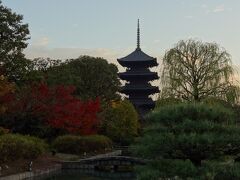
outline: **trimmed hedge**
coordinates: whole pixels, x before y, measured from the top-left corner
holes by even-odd
[[[56,148],[56,151],[61,153],[76,154],[80,155],[86,152],[88,153],[95,152],[103,152],[107,149],[111,149],[112,147],[112,142],[108,137],[101,135],[82,136],[68,135],[63,135],[65,136],[60,136],[57,138],[55,140],[52,145],[55,150]]]
[[[42,140],[38,138],[29,136],[25,136],[16,134],[6,134],[1,136],[0,137],[0,162],[4,162],[11,161],[18,159],[34,159],[36,158],[44,152],[46,151],[47,147],[46,143]]]

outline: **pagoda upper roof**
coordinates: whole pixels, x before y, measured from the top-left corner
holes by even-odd
[[[150,56],[143,52],[140,48],[135,48],[137,49],[128,55],[122,58],[118,59],[118,61],[152,61],[157,59]]]
[[[157,66],[158,64],[156,60],[156,58],[150,56],[143,52],[140,47],[140,32],[139,21],[138,19],[137,36],[137,48],[133,52],[126,56],[122,58],[117,59],[118,63],[125,67],[140,66],[145,66],[150,67]]]

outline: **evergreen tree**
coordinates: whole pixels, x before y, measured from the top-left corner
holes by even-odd
[[[233,161],[240,152],[240,128],[237,124],[234,117],[234,112],[219,105],[210,106],[206,104],[179,104],[162,107],[161,109],[156,109],[148,118],[149,125],[145,128],[143,137],[139,139],[138,143],[134,146],[135,154],[144,158],[152,160],[146,167],[140,168],[140,177],[148,179],[171,178],[177,176],[183,179],[200,177],[206,179],[209,174],[212,177],[208,179],[213,179],[221,171],[225,168],[230,168],[227,173],[234,175],[235,171],[230,167],[237,168],[233,162]]]

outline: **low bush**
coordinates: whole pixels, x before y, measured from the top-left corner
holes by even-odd
[[[40,139],[35,137],[19,135],[15,134],[7,134],[0,136],[0,162],[13,161],[11,160],[22,159],[34,159],[36,158],[44,152],[46,151],[47,147],[43,140]]]
[[[137,174],[138,178],[137,179],[145,180],[149,180],[149,179],[153,180],[157,180],[161,178],[160,177],[163,179],[170,179],[177,176],[182,178],[185,179],[189,178],[190,177],[195,177],[199,175],[198,173],[198,169],[190,162],[192,161],[186,160],[184,161],[176,159],[177,160],[165,159],[159,159],[156,161],[150,162],[145,166],[138,166],[136,169]]]
[[[159,98],[156,102],[156,107],[157,109],[161,108],[165,106],[174,105],[182,103],[183,102],[179,99],[171,97],[167,97],[169,98]]]
[[[2,127],[0,127],[0,135],[3,135],[8,133],[9,131],[9,130]]]
[[[105,152],[106,149],[111,149],[112,147],[112,142],[108,137],[101,135],[81,136],[67,135],[63,135],[65,136],[60,136],[57,138],[55,140],[52,145],[55,150],[56,148],[56,151],[61,153],[76,154],[80,155],[86,152],[88,153],[95,152]]]
[[[209,161],[201,166],[202,167],[197,167],[192,164],[192,162],[188,160],[172,159],[158,159],[158,161],[153,161],[149,163],[145,166],[137,166],[136,171],[137,175],[137,179],[142,180],[147,180],[151,179],[152,180],[167,179],[184,180],[182,179],[195,180],[236,180],[240,179],[240,171],[239,173],[240,164],[238,163],[224,163],[213,161]]]

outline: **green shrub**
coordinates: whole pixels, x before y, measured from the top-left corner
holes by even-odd
[[[156,108],[161,108],[165,106],[173,105],[180,104],[182,101],[179,99],[171,97],[167,97],[169,98],[159,98],[156,102]]]
[[[173,126],[177,124],[181,123],[187,119],[200,122],[201,121],[206,120],[210,121],[214,123],[222,123],[226,124],[230,123],[231,124],[235,123],[234,120],[234,112],[229,109],[217,104],[213,106],[208,105],[203,103],[204,104],[196,103],[181,103],[181,104],[165,106],[159,109],[158,108],[154,110],[152,114],[149,114],[148,118],[148,122],[153,123],[159,123],[163,125]]]
[[[239,180],[240,178],[240,165],[239,163],[235,163],[237,164],[231,165],[226,166],[226,165],[219,168],[214,172],[215,176],[214,175],[214,180]]]
[[[124,101],[116,102],[113,103],[112,107],[108,108],[105,113],[103,123],[103,133],[107,136],[111,138],[114,142],[120,143],[124,145],[130,144],[138,134],[139,124],[138,119],[138,115],[134,107],[129,101],[125,100]]]
[[[44,141],[38,138],[34,137],[20,135],[14,134],[8,134],[0,136],[0,160],[1,162],[10,161],[18,159],[32,159],[36,158],[40,155],[47,149],[47,145],[44,142]]]
[[[81,137],[79,136],[67,135],[63,135],[65,136],[60,136],[55,139],[52,144],[53,148],[57,150],[59,152],[63,153],[76,154],[80,154],[78,153],[82,152],[82,148],[83,144],[82,145]]]
[[[72,154],[78,154],[80,155],[84,153],[85,152],[89,153],[94,152],[105,152],[106,149],[111,149],[112,147],[112,141],[107,137],[102,135],[82,136],[66,135],[64,136],[59,136],[58,139],[57,137],[53,143],[53,148],[57,150],[57,152]]]
[[[184,161],[180,160],[174,160],[162,159],[157,160],[159,161],[154,161],[149,163],[145,166],[140,166],[136,168],[137,176],[138,174],[138,179],[145,180],[150,180],[148,179],[155,180],[159,180],[159,176],[160,177],[164,179],[173,178],[177,176],[182,178],[186,179],[189,177],[195,177],[200,174],[198,174],[198,169],[188,160]]]
[[[214,177],[217,173],[221,171],[216,168],[212,170],[205,170],[205,166],[202,162],[211,161],[219,162],[216,164],[226,163],[224,159],[226,157],[230,157],[233,159],[236,154],[240,154],[240,128],[237,124],[234,118],[234,114],[231,110],[219,105],[208,105],[204,103],[200,104],[196,104],[180,104],[168,106],[165,106],[159,109],[155,109],[148,117],[148,126],[144,129],[144,133],[143,137],[139,138],[136,144],[132,148],[135,154],[148,159],[152,159],[154,163],[157,163],[161,165],[150,166],[150,170],[155,172],[159,171],[160,177],[166,177],[171,178],[175,176],[178,176],[184,179],[188,177],[192,177],[196,176],[194,168],[199,172],[202,173],[197,176],[207,176],[208,172]],[[187,171],[182,167],[186,160],[189,160],[193,167],[187,169],[193,169],[193,171]],[[168,163],[163,166],[160,164],[164,161]],[[236,175],[236,170],[230,168]],[[190,167],[189,162],[187,166]]]
[[[86,152],[92,151],[92,150],[96,151],[100,151],[106,149],[111,149],[112,147],[112,143],[111,139],[108,138],[108,137],[101,135],[94,135],[90,136],[87,136],[83,137],[83,141],[85,142]]]
[[[200,169],[201,173],[202,179],[206,179],[223,180],[236,180],[240,179],[240,173],[239,168],[240,170],[240,164],[232,162],[233,163],[222,163],[218,161],[208,161],[202,165],[202,168]]]
[[[202,101],[202,103],[212,106],[214,106],[219,105],[232,110],[234,112],[235,116],[235,118],[238,122],[239,124],[240,120],[240,105],[236,103],[234,104],[230,103],[230,102],[215,98],[211,97],[212,98],[208,98]]]
[[[176,179],[183,180],[181,179],[208,180],[236,180],[240,179],[240,170],[239,172],[240,165],[239,163],[231,164],[228,163],[222,164],[218,162],[208,162],[200,167],[197,167],[193,165],[191,161],[187,160],[183,160],[175,159],[177,160],[169,159],[157,159],[159,160],[148,163],[146,166],[138,166],[136,167],[137,179],[142,180],[149,180],[147,179],[155,180],[159,180],[160,178],[165,179]]]
[[[3,135],[8,133],[9,131],[9,130],[2,127],[0,127],[0,135]]]

